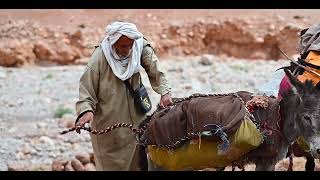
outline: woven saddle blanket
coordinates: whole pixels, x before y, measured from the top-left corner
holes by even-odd
[[[146,130],[142,136],[142,141],[148,145],[172,145],[190,135],[190,133],[197,134],[202,132],[212,130],[205,125],[214,124],[219,125],[226,134],[234,133],[239,127],[244,119],[245,113],[246,112],[244,103],[248,102],[253,97],[252,93],[244,91],[237,91],[239,92],[222,95],[207,96],[192,98],[176,103],[169,108],[164,109],[153,115],[147,126]]]

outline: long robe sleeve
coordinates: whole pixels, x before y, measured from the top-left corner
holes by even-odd
[[[96,105],[98,102],[97,96],[99,83],[99,67],[97,67],[98,63],[94,63],[97,61],[97,53],[95,52],[87,65],[85,70],[80,79],[79,88],[79,101],[76,102],[76,112],[78,116],[77,120],[84,112],[91,111],[95,114],[96,110]]]
[[[143,67],[148,75],[150,83],[154,91],[161,95],[167,94],[167,93],[171,92],[171,88],[170,88],[167,80],[165,76],[164,71],[162,67],[159,62],[158,58],[155,54],[153,49],[149,46],[146,46],[143,51],[142,56],[142,61],[141,63]]]

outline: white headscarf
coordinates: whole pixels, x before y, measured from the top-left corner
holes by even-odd
[[[141,65],[140,60],[143,48],[143,36],[137,29],[136,25],[126,22],[114,22],[106,27],[106,35],[101,43],[101,47],[109,65],[116,76],[123,81],[128,79],[135,73],[139,72]],[[113,47],[114,43],[123,35],[124,35],[131,39],[135,40],[134,41],[131,51],[127,57],[120,58],[115,51]]]

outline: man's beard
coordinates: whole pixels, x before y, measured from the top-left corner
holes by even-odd
[[[114,58],[118,60],[119,60],[119,61],[127,59],[131,54],[132,50],[132,49],[129,51],[127,55],[122,55],[116,51],[114,47],[113,46],[113,50],[117,56],[117,57]]]
[[[131,49],[127,55],[122,55],[117,53],[119,57],[119,58],[124,59],[128,58],[130,56],[131,52]]]

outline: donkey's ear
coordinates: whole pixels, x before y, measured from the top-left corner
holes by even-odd
[[[296,88],[299,93],[302,93],[304,91],[304,87],[303,83],[302,83],[295,77],[294,76],[288,69],[284,69],[285,73],[287,76],[291,84]]]

